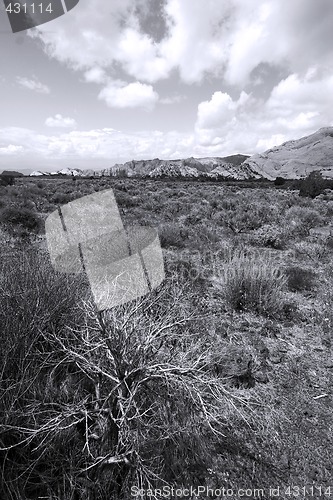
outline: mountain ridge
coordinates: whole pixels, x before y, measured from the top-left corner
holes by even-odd
[[[244,163],[268,179],[273,180],[278,176],[288,179],[295,179],[305,177],[313,170],[321,171],[324,177],[333,178],[333,127],[323,127],[314,133],[295,140],[290,140],[267,150],[265,152],[256,154],[248,158]]]
[[[56,172],[47,173],[39,170],[31,173],[30,176],[40,176],[65,175],[78,177],[85,176],[92,176],[97,177],[112,176],[162,178],[167,177],[173,178],[185,177],[192,178],[205,177],[214,179],[217,178],[230,178],[244,180],[251,178],[261,178],[250,167],[246,166],[242,167],[244,160],[249,157],[246,155],[233,155],[226,157],[218,157],[190,158],[171,160],[161,160],[158,158],[146,160],[133,160],[120,164],[116,164],[108,168],[95,171],[91,169],[86,170],[65,168]]]
[[[320,171],[324,177],[333,178],[333,127],[324,127],[309,135],[296,139],[287,141],[263,152],[251,156],[238,154],[224,157],[209,157],[197,158],[191,157],[183,159],[169,160],[162,160],[158,158],[146,160],[133,160],[104,169],[96,171],[92,169],[85,170],[65,168],[52,174],[35,171],[29,175],[33,176],[54,175],[89,176],[99,177],[106,176],[113,176],[153,178],[189,178],[228,179],[243,180],[264,178],[270,180],[275,180],[277,176],[289,179],[297,179],[306,177],[313,170]]]

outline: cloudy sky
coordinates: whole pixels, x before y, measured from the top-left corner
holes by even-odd
[[[221,156],[237,153],[251,154],[263,151],[286,140],[299,138],[325,126],[333,126],[333,2],[327,0],[80,0],[79,4],[64,16],[31,30],[12,34],[2,0],[0,10],[0,100],[0,169],[28,168],[50,170],[60,167],[98,168],[133,159]]]

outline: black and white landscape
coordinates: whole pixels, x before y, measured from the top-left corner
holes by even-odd
[[[112,500],[180,498],[330,498],[333,494],[332,380],[333,282],[333,54],[332,35],[333,9],[330,0],[294,0],[285,6],[274,0],[126,0],[109,2],[81,0],[69,13],[32,30],[12,34],[5,10],[0,6],[1,57],[0,182],[0,500]],[[63,260],[52,264],[46,234],[51,213],[58,224],[59,248],[72,234],[65,221],[69,206],[82,206],[81,227],[103,224],[84,204],[84,198],[111,189],[126,233],[157,234],[163,251],[165,281],[142,297],[108,309],[97,310],[81,243],[74,248],[81,266],[74,272]],[[102,267],[114,259],[111,252],[104,244]],[[118,245],[131,256],[131,240]]]

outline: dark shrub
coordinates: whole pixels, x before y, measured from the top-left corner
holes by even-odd
[[[187,239],[188,235],[187,231],[181,229],[178,225],[174,224],[168,224],[163,226],[159,230],[159,235],[160,241],[162,248],[174,247],[183,248],[185,245],[185,239]]]
[[[300,190],[299,195],[303,197],[309,197],[314,198],[323,192],[326,187],[327,189],[327,182],[323,178],[321,172],[313,171],[301,182]]]
[[[286,301],[288,302],[283,303],[282,308],[282,312],[285,319],[291,321],[295,320],[297,317],[297,305],[295,302],[291,301]]]
[[[133,196],[125,192],[121,191],[116,191],[115,194],[116,200],[119,206],[121,207],[128,208],[135,207],[137,204]]]
[[[253,360],[251,354],[243,348],[239,346],[231,346],[222,347],[214,352],[213,352],[207,365],[208,370],[212,371],[216,376],[229,380],[230,386],[245,387],[249,388],[254,386],[254,380],[252,371],[253,369]]]
[[[282,177],[278,177],[280,176],[276,177],[275,181],[274,182],[275,186],[281,186],[285,184],[286,181],[287,180]]]
[[[116,176],[119,178],[126,178],[128,177],[128,173],[126,169],[119,169]]]
[[[114,188],[119,191],[127,192],[128,190],[127,186],[122,182],[118,182],[114,184]]]
[[[0,175],[0,184],[1,186],[14,185],[15,181],[15,178],[12,176],[8,175],[4,176],[5,175]]]
[[[50,198],[51,203],[58,204],[64,204],[69,202],[72,201],[73,198],[71,194],[65,193],[56,193]]]
[[[12,230],[16,227],[29,231],[37,233],[41,231],[42,225],[42,221],[37,213],[27,208],[19,208],[12,206],[8,206],[3,209],[0,213],[0,223],[3,223],[8,229]]]
[[[328,248],[333,249],[333,236],[330,235],[326,240],[326,244]]]
[[[295,292],[304,291],[308,291],[312,290],[315,284],[315,274],[313,271],[296,266],[293,266],[286,269],[286,273],[288,282],[288,286],[291,291]]]
[[[47,496],[50,491],[45,484],[51,475],[51,482],[61,474],[61,461],[66,457],[73,460],[78,446],[82,446],[74,431],[61,431],[53,438],[51,447],[45,447],[31,468],[34,458],[33,446],[42,445],[43,441],[35,441],[34,445],[25,442],[25,437],[17,432],[17,428],[25,422],[26,428],[32,428],[40,422],[39,417],[48,419],[52,418],[53,408],[58,404],[68,403],[72,397],[76,405],[78,401],[68,390],[78,394],[84,400],[85,394],[80,381],[76,380],[74,385],[68,389],[68,370],[77,371],[71,361],[60,366],[61,354],[55,351],[49,342],[46,332],[56,331],[58,335],[66,335],[65,331],[67,327],[76,327],[81,324],[83,314],[79,307],[79,298],[84,295],[87,287],[80,277],[75,280],[62,273],[57,274],[52,268],[47,258],[28,249],[24,251],[5,253],[0,249],[0,272],[2,283],[0,290],[0,319],[1,347],[0,351],[1,395],[0,455],[1,473],[0,483],[1,499],[26,499]],[[2,450],[5,446],[12,447],[9,453]],[[29,404],[34,404],[38,411],[32,409]],[[55,383],[55,378],[61,379]]]

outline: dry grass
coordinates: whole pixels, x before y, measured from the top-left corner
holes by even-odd
[[[249,256],[243,251],[238,251],[233,255],[222,265],[216,280],[223,299],[230,307],[236,311],[248,311],[273,317],[277,317],[281,313],[283,301],[283,293],[286,287],[286,279],[277,266],[272,262],[267,261]]]
[[[89,305],[89,292],[86,281],[53,273],[36,237],[24,241],[18,231],[10,235],[0,223],[0,238],[6,249],[1,252],[0,322],[1,336],[0,449],[1,472],[0,495],[5,500],[45,497],[65,500],[127,498],[129,485],[163,485],[164,480],[176,486],[198,483],[227,488],[267,488],[272,485],[309,484],[329,486],[332,476],[331,394],[333,299],[330,241],[309,234],[311,227],[332,224],[332,201],[300,198],[298,192],[233,185],[188,182],[138,181],[129,179],[71,180],[17,180],[15,186],[1,187],[2,206],[25,207],[43,218],[55,208],[52,198],[57,191],[57,204],[103,189],[114,189],[124,224],[146,224],[160,228],[168,271],[163,295],[150,295],[144,302],[110,311],[101,319]]]

